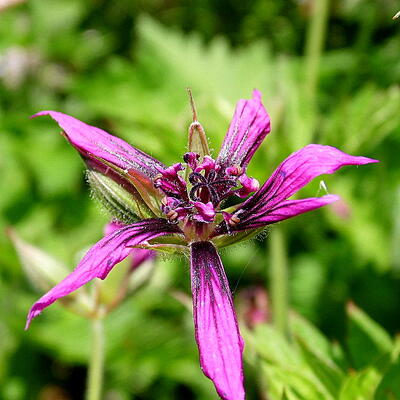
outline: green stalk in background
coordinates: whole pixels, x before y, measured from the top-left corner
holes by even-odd
[[[308,94],[311,105],[315,104],[316,91],[318,84],[320,62],[327,29],[327,24],[329,12],[329,0],[314,0],[312,3],[312,12],[307,32],[305,50],[305,89]]]
[[[103,382],[104,364],[104,347],[105,343],[103,321],[102,317],[96,317],[92,319],[91,324],[92,333],[91,340],[92,343],[90,361],[88,368],[87,383],[85,400],[100,400],[101,398]]]
[[[289,303],[288,296],[288,267],[285,238],[284,234],[280,226],[275,226],[271,233],[269,242],[270,244],[270,257],[271,261],[270,274],[270,289],[273,323],[277,330],[284,335],[288,333],[288,307]]]

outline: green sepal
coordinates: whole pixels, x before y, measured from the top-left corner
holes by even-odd
[[[152,217],[157,216],[161,216],[162,214],[160,210],[161,200],[163,196],[159,190],[155,188],[152,180],[138,171],[134,169],[130,169],[126,170],[119,168],[112,164],[104,160],[99,158],[98,160],[103,164],[119,175],[122,179],[127,181],[131,186],[132,184],[135,194],[136,200],[142,202],[149,209],[152,214]]]
[[[189,255],[189,247],[187,246],[175,244],[140,244],[133,247],[136,248],[150,250],[171,254],[185,254]]]
[[[156,216],[143,200],[137,192],[132,193],[116,182],[111,178],[97,171],[91,169],[87,171],[87,180],[92,190],[92,194],[95,199],[99,201],[102,206],[106,209],[112,217],[126,224],[130,224],[142,219],[149,218],[153,218]]]
[[[258,229],[249,230],[234,232],[214,237],[211,240],[216,247],[219,248],[227,247],[227,246],[244,241],[251,239],[265,231],[265,228],[260,228]]]

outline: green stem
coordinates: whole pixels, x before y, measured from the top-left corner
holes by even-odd
[[[312,4],[313,8],[312,13],[311,20],[308,28],[306,40],[306,53],[305,70],[306,74],[305,79],[305,88],[309,95],[311,103],[314,104],[315,100],[316,89],[318,84],[320,61],[326,34],[329,8],[329,0],[314,0]]]
[[[88,370],[86,393],[85,400],[100,400],[101,398],[103,382],[104,356],[104,333],[103,320],[100,318],[94,318],[91,322],[91,355]]]
[[[271,233],[270,244],[271,267],[270,270],[270,288],[272,311],[273,325],[283,334],[288,334],[288,269],[286,253],[286,247],[284,234],[279,226],[275,226]]]

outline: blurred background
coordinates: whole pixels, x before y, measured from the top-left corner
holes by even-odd
[[[24,270],[9,238],[2,233],[11,226],[21,238],[57,258],[71,271],[84,251],[101,237],[108,217],[90,197],[80,157],[59,134],[58,126],[48,118],[28,119],[37,111],[49,109],[65,112],[125,139],[168,165],[181,159],[187,144],[187,129],[192,119],[185,88],[193,89],[199,116],[216,155],[238,99],[249,98],[254,87],[260,89],[272,120],[272,131],[249,167],[249,173],[262,183],[288,154],[311,142],[332,145],[348,153],[380,159],[380,164],[345,168],[333,175],[317,179],[301,192],[302,196],[323,195],[327,190],[343,198],[332,206],[283,222],[255,240],[223,250],[222,255],[246,341],[246,385],[249,399],[400,399],[399,341],[394,338],[400,327],[400,123],[400,21],[391,19],[400,7],[398,0],[273,0],[229,1],[35,0],[21,1],[1,0],[0,5],[0,375],[0,398],[7,400],[34,399],[61,400],[82,399],[90,344],[88,321],[56,304],[35,320],[27,333],[23,329],[28,308],[44,292],[33,283],[29,259]],[[189,269],[185,259],[157,259],[147,283],[106,318],[106,344],[105,398],[110,400],[141,399],[217,399],[211,382],[201,374],[192,328]]]

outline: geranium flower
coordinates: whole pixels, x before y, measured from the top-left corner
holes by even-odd
[[[54,111],[42,111],[35,116],[49,115],[58,123],[67,139],[83,158],[89,169],[88,181],[105,204],[124,218],[125,226],[107,235],[90,249],[72,273],[35,303],[28,314],[27,326],[45,308],[61,297],[65,296],[95,278],[104,279],[113,267],[128,255],[133,246],[164,251],[190,252],[191,274],[195,336],[199,350],[201,367],[205,375],[212,380],[220,397],[229,400],[244,399],[242,355],[244,345],[239,330],[228,282],[217,248],[243,240],[272,224],[318,208],[338,200],[338,196],[332,195],[297,200],[289,198],[314,178],[322,174],[331,174],[344,165],[359,165],[377,162],[369,158],[348,155],[333,147],[311,144],[294,153],[281,163],[269,179],[260,187],[256,179],[247,176],[246,168],[256,150],[270,131],[270,118],[261,101],[261,93],[254,90],[252,99],[239,101],[219,154],[215,159],[210,156],[206,137],[194,111],[194,120],[189,129],[189,152],[183,155],[183,162],[168,167],[159,161],[102,130],[84,123],[70,116]],[[224,209],[225,200],[231,197],[246,199],[240,204]]]

